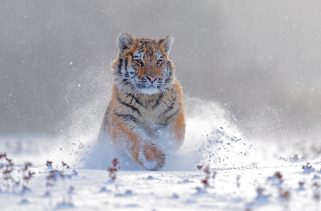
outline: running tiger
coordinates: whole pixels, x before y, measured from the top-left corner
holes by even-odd
[[[121,33],[118,37],[117,42],[119,49],[119,54],[117,59],[113,62],[112,66],[114,78],[114,84],[112,90],[112,97],[104,117],[101,128],[101,133],[108,134],[112,140],[112,142],[123,150],[137,163],[146,170],[158,170],[162,168],[165,163],[166,155],[173,150],[177,150],[183,143],[185,134],[185,116],[183,102],[183,90],[179,82],[175,77],[175,70],[173,62],[169,59],[169,55],[173,42],[173,38],[169,36],[159,40],[140,38],[134,38],[130,33]]]

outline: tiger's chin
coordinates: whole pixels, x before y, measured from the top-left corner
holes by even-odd
[[[150,87],[146,88],[143,88],[139,89],[140,92],[147,95],[151,95],[160,93],[160,90],[158,88],[154,87]]]

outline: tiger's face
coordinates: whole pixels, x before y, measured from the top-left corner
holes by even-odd
[[[121,33],[118,38],[119,58],[114,61],[113,66],[115,79],[117,87],[130,94],[141,93],[151,95],[165,91],[172,84],[174,77],[174,66],[169,59],[168,56],[170,50],[173,42],[173,39],[170,35],[163,39],[158,40],[146,39],[138,39],[127,33]]]

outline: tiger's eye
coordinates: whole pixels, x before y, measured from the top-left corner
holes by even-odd
[[[158,66],[162,64],[163,62],[163,60],[162,59],[158,59],[157,61],[156,59],[156,63]]]

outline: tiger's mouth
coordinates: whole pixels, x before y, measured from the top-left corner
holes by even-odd
[[[148,86],[143,88],[140,88],[139,91],[144,94],[151,95],[159,93],[160,91],[158,88],[153,85]]]
[[[146,78],[142,79],[135,78],[134,82],[133,80],[133,85],[134,85],[136,90],[141,93],[149,95],[158,94],[162,92],[166,86],[166,83],[162,82],[166,79],[160,77],[156,80],[147,80]]]

